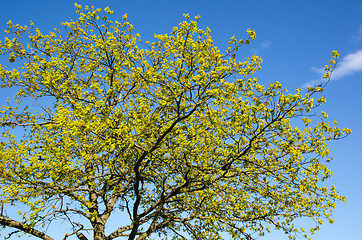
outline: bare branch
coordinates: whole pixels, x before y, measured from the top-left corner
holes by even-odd
[[[32,235],[41,239],[46,240],[54,240],[54,239],[42,232],[26,225],[27,224],[22,223],[12,219],[6,217],[0,216],[0,223],[1,225],[10,227],[18,229],[24,232]]]

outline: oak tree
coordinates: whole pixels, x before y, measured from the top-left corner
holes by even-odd
[[[13,69],[0,66],[1,87],[14,95],[14,99],[4,100],[0,115],[2,134],[0,145],[0,226],[11,229],[9,235],[23,234],[47,240],[55,238],[46,230],[61,227],[62,238],[95,239],[224,239],[250,239],[279,228],[292,238],[316,231],[325,219],[332,222],[331,215],[336,200],[344,200],[333,187],[320,184],[333,174],[324,164],[330,160],[327,142],[350,134],[350,129],[340,129],[336,123],[328,123],[326,113],[314,109],[326,102],[323,93],[326,84],[290,93],[278,82],[266,85],[261,85],[253,75],[260,68],[261,58],[255,55],[241,59],[237,54],[239,48],[250,43],[255,37],[255,32],[248,28],[246,40],[230,39],[228,48],[223,52],[214,45],[208,27],[204,30],[198,27],[198,17],[185,19],[168,34],[155,35],[155,42],[142,41],[124,14],[122,22],[111,20],[112,11],[108,8],[82,7],[76,4],[78,20],[63,23],[64,29],[43,34],[32,22],[30,27],[9,23],[6,32],[11,36],[0,43],[0,54],[6,58]],[[304,230],[294,223],[299,218],[313,219],[313,228]],[[330,65],[326,66],[325,79],[327,83],[339,53],[334,51]]]

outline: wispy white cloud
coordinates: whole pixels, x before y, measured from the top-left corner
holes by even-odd
[[[362,50],[359,50],[355,52],[347,55],[340,60],[339,61],[336,68],[333,72],[331,78],[331,80],[337,80],[341,79],[346,76],[352,75],[357,73],[362,72]],[[316,68],[315,67],[311,68],[311,70],[319,75],[320,75],[320,79],[318,80],[311,81],[303,85],[305,86],[302,87],[313,86],[321,83],[326,80],[321,78],[323,76],[325,72],[324,68]]]
[[[301,86],[302,88],[313,87],[324,82],[326,82],[325,79],[321,78],[317,80],[313,80],[306,83]]]
[[[356,34],[351,37],[351,43],[355,45],[357,45],[362,42],[362,24],[361,24],[356,32]]]
[[[357,52],[346,55],[337,65],[337,67],[332,74],[332,80],[337,80],[349,75],[353,75],[354,74],[362,71],[362,50],[357,51]]]
[[[266,49],[269,48],[270,44],[271,46],[271,42],[269,41],[265,41],[263,42],[255,48],[253,50],[252,48],[252,52],[255,54],[258,54],[262,49]]]
[[[261,43],[260,47],[263,49],[264,48],[268,48],[270,46],[271,42],[269,41],[263,41],[265,42]]]

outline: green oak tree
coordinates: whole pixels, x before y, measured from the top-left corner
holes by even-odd
[[[9,21],[6,32],[11,36],[0,43],[0,53],[15,67],[9,70],[4,66],[0,66],[1,87],[14,94],[14,99],[4,100],[0,115],[2,134],[0,145],[0,226],[9,229],[9,235],[23,234],[46,240],[54,239],[46,229],[61,226],[64,240],[68,238],[107,240],[116,239],[252,239],[274,229],[282,230],[292,238],[300,235],[308,238],[326,219],[332,222],[331,215],[336,200],[344,200],[332,186],[326,188],[321,182],[333,175],[324,163],[330,160],[327,142],[345,137],[350,131],[328,122],[326,112],[316,112],[315,108],[324,103],[325,84],[311,87],[304,93],[298,88],[292,95],[278,82],[263,86],[252,75],[260,68],[261,58],[254,56],[238,60],[237,51],[243,45],[247,45],[256,37],[253,30],[247,29],[247,39],[241,40],[231,37],[227,51],[220,51],[213,43],[209,29],[198,29],[198,16],[191,20],[186,13],[185,19],[168,34],[154,36],[155,42],[142,42],[125,14],[122,21],[110,20],[112,12],[108,7],[103,10],[77,5],[78,20],[63,23],[64,30],[55,30],[45,35],[31,23],[29,27],[16,25]],[[334,51],[330,65],[326,66],[325,83],[329,80],[339,54]],[[313,219],[313,228],[305,230],[294,222],[299,218]],[[116,227],[111,231],[105,229],[111,225]],[[110,223],[112,214],[118,217]]]

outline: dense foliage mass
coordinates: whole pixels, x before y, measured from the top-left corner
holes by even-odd
[[[350,132],[326,121],[327,113],[317,114],[314,109],[325,102],[322,85],[311,88],[302,94],[300,88],[292,95],[277,82],[265,86],[258,83],[253,73],[260,69],[261,59],[255,55],[239,61],[236,55],[238,48],[256,38],[253,30],[247,30],[248,38],[244,40],[230,39],[228,50],[220,51],[213,43],[209,30],[198,29],[198,16],[192,21],[189,16],[168,34],[155,35],[156,42],[142,42],[125,15],[122,22],[110,20],[111,10],[77,6],[78,20],[64,23],[65,31],[56,30],[45,35],[37,28],[15,25],[11,21],[6,32],[13,36],[0,43],[0,54],[7,57],[13,70],[0,66],[1,87],[16,95],[1,107],[0,122],[3,130],[0,146],[0,201],[3,206],[0,217],[0,225],[16,232],[48,240],[60,237],[50,236],[46,230],[61,226],[64,239],[75,237],[79,239],[208,239],[251,239],[275,228],[280,229],[293,238],[318,229],[324,219],[331,221],[331,212],[337,200],[343,200],[333,187],[326,187],[320,183],[331,176],[331,171],[323,164],[330,159],[327,146],[328,141],[341,138]],[[314,219],[314,227],[306,230],[294,225],[295,220],[304,217]],[[336,63],[332,60],[326,71],[326,81]],[[118,216],[116,220],[110,220],[111,214]],[[338,53],[333,52],[333,57],[338,59]],[[319,95],[318,100],[313,100],[313,95]]]

